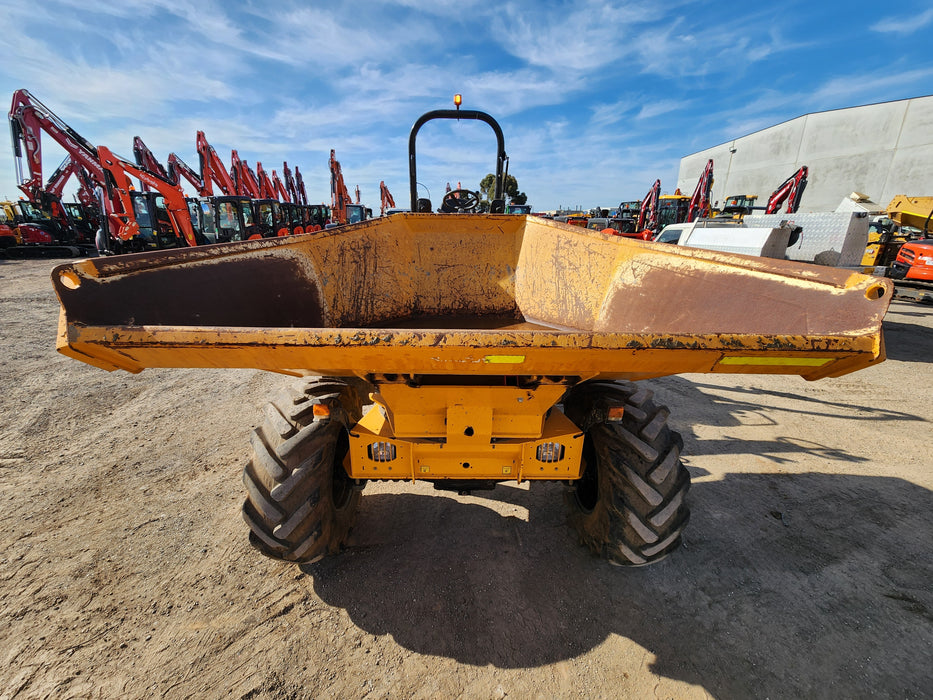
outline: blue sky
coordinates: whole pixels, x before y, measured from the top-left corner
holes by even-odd
[[[462,93],[465,108],[487,111],[502,123],[511,172],[535,208],[613,206],[624,200],[642,198],[657,177],[665,192],[675,189],[680,157],[809,112],[933,94],[933,11],[927,2],[686,2],[475,2],[471,0],[401,0],[397,2],[219,2],[215,0],[123,0],[100,3],[87,0],[2,1],[0,85],[8,103],[15,88],[26,88],[88,140],[131,158],[133,137],[139,135],[162,161],[173,151],[196,167],[195,134],[200,128],[227,163],[231,147],[250,163],[281,171],[282,160],[301,169],[311,201],[329,201],[328,153],[335,148],[349,189],[360,186],[363,202],[378,210],[379,182],[384,179],[400,207],[408,202],[407,140],[412,123],[426,110],[451,107],[454,92]],[[494,167],[495,141],[490,128],[477,122],[429,123],[418,139],[419,178],[437,206],[448,181],[472,188]],[[18,196],[10,144],[0,150],[0,196]],[[45,137],[45,173],[50,175],[65,153]]]

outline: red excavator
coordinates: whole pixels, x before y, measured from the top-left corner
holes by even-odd
[[[297,165],[295,167],[295,189],[298,194],[298,202],[304,210],[305,232],[310,233],[321,230],[326,225],[330,215],[330,211],[326,204],[308,204],[308,193],[305,189],[305,182],[301,175]]]
[[[175,192],[184,200],[181,190],[147,169],[115,157],[106,147],[96,147],[70,127],[25,89],[14,92],[10,115],[14,154],[20,186],[32,202],[41,202],[43,196],[42,177],[41,134],[46,133],[64,149],[74,164],[65,167],[78,173],[81,180],[84,200],[89,204],[94,201],[93,190],[100,188],[106,229],[97,241],[100,252],[119,252],[178,244],[178,239],[194,246],[195,238],[189,215],[179,220],[169,214],[162,218],[163,227],[156,236],[152,217],[158,218],[159,203],[169,202],[175,207]],[[129,183],[129,176],[135,177],[155,192],[136,192]],[[30,178],[24,178],[21,159],[25,152]],[[153,228],[153,234],[148,238],[134,239],[135,234]],[[137,222],[137,213],[147,217],[149,224]],[[107,163],[102,162],[101,153],[107,154]],[[186,203],[182,208],[187,213]]]
[[[740,219],[754,212],[763,210],[767,214],[777,213],[783,202],[787,201],[786,213],[795,213],[799,210],[800,201],[808,180],[808,166],[802,166],[772,193],[765,207],[755,207],[756,195],[731,195],[725,198],[721,211],[718,216],[722,218]]]
[[[69,239],[74,240],[86,253],[92,253],[95,242],[95,233],[100,224],[100,202],[95,193],[94,184],[84,169],[69,155],[50,177],[40,195],[39,208],[48,212]],[[61,200],[65,185],[73,175],[78,179],[79,187],[77,194],[78,201],[66,203]]]
[[[660,194],[661,186],[660,180],[658,178],[642,201],[636,226],[637,233],[636,237],[646,240],[650,240],[657,232]]]
[[[298,196],[298,203],[304,206],[308,206],[308,203],[306,191],[302,176],[297,166],[295,166],[295,177]]]
[[[696,187],[688,206],[686,222],[690,223],[699,218],[709,218],[711,209],[710,202],[711,191],[713,183],[713,160],[709,159],[699,179]]]
[[[273,182],[263,167],[261,162],[257,161],[256,166],[256,178],[258,182],[260,199],[254,201],[254,210],[258,221],[263,228],[272,228],[272,234],[279,237],[289,235],[293,233],[303,233],[303,229],[293,231],[290,224],[289,204],[278,199],[278,193]]]
[[[139,136],[135,136],[133,143],[133,153],[137,164],[142,168],[165,181],[169,181],[169,177],[166,170]],[[142,191],[146,192],[150,191],[150,185],[141,180],[140,182]]]
[[[97,149],[26,90],[16,90],[13,95],[9,117],[18,185],[28,198],[28,205],[21,208],[19,227],[20,239],[26,246],[57,246],[68,255],[73,248],[79,253],[93,245],[93,237],[86,240],[86,234],[68,222],[67,212],[61,202],[61,193],[65,183],[72,174],[78,174],[82,183],[81,197],[84,204],[94,204],[93,187],[103,185],[104,175],[97,157]],[[53,175],[48,185],[43,183],[42,150],[41,138],[44,131],[66,151],[67,158]],[[28,177],[24,175],[23,161],[25,154]]]
[[[808,166],[803,166],[786,180],[771,194],[765,209],[765,214],[777,213],[783,202],[787,201],[786,213],[797,213],[801,198],[807,183],[808,175]]]
[[[167,159],[167,177],[168,181],[175,185],[179,185],[179,175],[183,176],[194,188],[199,196],[208,196],[203,193],[208,191],[203,178],[189,166],[175,153],[170,153]]]
[[[256,168],[256,178],[259,184],[259,193],[261,198],[276,198],[277,194],[270,178],[263,167],[261,162],[257,161]]]
[[[98,161],[96,148],[60,119],[26,90],[17,90],[13,95],[9,117],[11,128],[15,165],[20,188],[31,201],[38,201],[43,185],[41,136],[43,132],[47,134],[61,146],[72,160],[87,171],[96,183],[102,184],[104,179],[103,169]],[[28,179],[23,175],[22,158],[25,153],[29,174]]]

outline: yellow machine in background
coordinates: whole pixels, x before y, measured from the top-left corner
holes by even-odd
[[[0,250],[20,244],[21,240],[17,225],[17,213],[15,207],[15,202],[9,201],[0,202]]]
[[[715,217],[722,216],[729,216],[734,219],[741,220],[746,215],[752,212],[758,196],[742,194],[743,195],[733,195],[726,197],[721,207],[715,208],[711,211],[711,216]]]
[[[868,243],[861,264],[867,271],[876,266],[890,266],[894,261],[901,246],[910,240],[917,240],[933,237],[933,196],[918,196],[896,195],[887,206],[885,216],[876,218],[870,225]]]

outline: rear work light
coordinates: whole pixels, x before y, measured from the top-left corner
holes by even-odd
[[[397,455],[396,446],[389,442],[374,442],[367,447],[369,460],[382,463],[393,461]]]
[[[564,455],[564,447],[561,443],[549,442],[538,445],[536,449],[536,458],[539,462],[548,463],[556,463],[563,459]]]

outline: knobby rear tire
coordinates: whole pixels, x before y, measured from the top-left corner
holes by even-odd
[[[311,563],[330,553],[336,553],[345,542],[353,524],[361,494],[344,469],[343,462],[349,448],[348,429],[360,419],[362,403],[357,389],[341,379],[315,378],[296,390],[286,389],[264,408],[264,421],[251,435],[252,456],[242,473],[247,495],[242,511],[250,530],[250,543],[268,557],[292,562]],[[314,405],[326,405],[331,410],[329,419],[314,419]]]
[[[565,414],[584,430],[583,475],[566,494],[570,524],[578,534],[580,541],[598,555],[617,565],[639,566],[657,562],[678,547],[689,516],[686,495],[690,485],[690,475],[679,459],[683,444],[680,435],[667,427],[668,409],[654,404],[651,392],[635,383],[596,381],[582,384],[570,391],[564,402]],[[608,420],[608,408],[624,407],[622,421]]]

